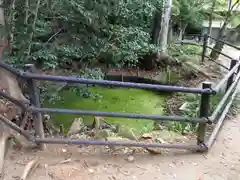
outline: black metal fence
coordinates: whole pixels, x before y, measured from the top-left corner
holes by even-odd
[[[0,61],[0,67],[5,69],[26,80],[31,93],[30,97],[31,105],[24,104],[5,93],[0,91],[0,97],[5,98],[21,108],[22,108],[25,113],[32,113],[35,119],[34,124],[36,136],[31,135],[1,115],[0,118],[4,123],[21,134],[29,140],[37,144],[73,144],[96,145],[101,145],[147,147],[167,148],[186,149],[203,152],[208,150],[212,145],[215,139],[237,93],[237,87],[240,76],[239,69],[240,71],[240,62],[223,53],[220,53],[231,59],[230,67],[224,67],[229,70],[229,71],[216,87],[212,87],[212,83],[208,82],[204,82],[201,88],[195,88],[174,86],[147,84],[99,80],[86,79],[69,76],[55,76],[43,74],[37,74],[34,65],[30,64],[26,65],[24,71],[21,71]],[[40,96],[36,81],[51,81],[72,83],[87,84],[111,86],[119,87],[155,90],[169,92],[176,92],[200,94],[201,96],[199,117],[167,116],[152,115],[128,113],[113,112],[91,111],[66,109],[48,108],[42,108],[40,105]],[[137,142],[123,142],[94,140],[75,140],[67,139],[45,138],[44,134],[42,118],[42,113],[56,113],[73,114],[95,116],[99,116],[118,117],[134,119],[146,119],[153,120],[186,122],[199,123],[197,131],[197,142],[195,145],[179,144],[149,144]],[[221,100],[212,114],[209,113],[211,97],[220,92],[220,90],[227,82],[226,92]],[[207,142],[205,136],[207,124],[212,124],[216,124],[215,128]],[[209,36],[204,36],[202,59],[203,63],[206,57],[206,49],[208,48],[207,43]],[[231,44],[224,42],[226,44],[239,49]]]

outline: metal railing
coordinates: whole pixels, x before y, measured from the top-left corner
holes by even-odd
[[[37,74],[34,65],[30,64],[26,65],[24,71],[18,70],[15,68],[0,61],[0,67],[11,72],[17,76],[26,80],[30,94],[30,105],[23,104],[23,103],[3,92],[0,92],[0,96],[10,101],[21,108],[25,114],[32,113],[35,119],[34,124],[36,136],[31,135],[1,115],[0,118],[4,124],[15,130],[31,141],[37,144],[69,144],[98,145],[125,146],[148,147],[165,148],[188,149],[196,151],[207,151],[212,145],[218,133],[226,115],[237,93],[237,87],[240,77],[239,68],[240,70],[240,62],[232,58],[230,67],[224,67],[230,70],[221,81],[214,87],[212,87],[212,83],[206,82],[202,83],[202,88],[181,87],[177,86],[145,84],[102,80],[85,79],[71,76],[55,76],[43,74]],[[65,109],[51,108],[42,108],[40,105],[40,94],[37,86],[36,81],[49,81],[98,85],[142,89],[155,90],[175,93],[176,92],[200,94],[201,96],[199,117],[169,116],[150,115],[130,113],[110,112]],[[95,116],[116,117],[135,119],[144,119],[162,121],[173,121],[184,122],[199,123],[197,131],[197,142],[195,145],[179,144],[160,144],[156,143],[152,144],[148,144],[139,142],[123,142],[94,140],[72,140],[68,138],[63,139],[49,138],[45,138],[44,134],[42,118],[42,113],[58,113],[71,114]],[[211,101],[211,97],[219,93],[221,88],[227,83],[226,92],[221,100],[212,114],[209,114],[210,105]],[[206,128],[208,124],[212,124],[216,124],[215,128],[208,141],[206,139]],[[202,61],[204,62],[206,56],[207,42],[206,44],[208,36],[204,36],[202,56]],[[226,57],[230,57],[227,54]]]

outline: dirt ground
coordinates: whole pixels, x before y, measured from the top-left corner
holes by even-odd
[[[240,113],[238,116],[226,121],[212,149],[206,154],[200,154],[184,151],[172,151],[166,152],[160,155],[150,155],[149,153],[133,155],[131,161],[125,159],[129,156],[122,154],[124,155],[115,156],[104,153],[104,148],[83,147],[58,145],[58,146],[49,145],[47,150],[43,152],[35,151],[11,150],[8,154],[6,159],[4,168],[5,172],[4,180],[10,180],[19,179],[27,163],[34,159],[39,159],[39,165],[32,175],[27,179],[32,180],[38,180],[42,179],[47,180],[78,180],[82,179],[87,180],[156,180],[174,180],[172,179],[181,180],[240,180],[240,150],[239,146],[240,128]],[[235,56],[236,56],[236,52],[232,52],[228,49],[223,50]],[[222,59],[222,63],[227,65],[228,63],[226,59]]]
[[[240,115],[235,118],[226,121],[220,134],[211,150],[206,154],[196,154],[189,152],[171,151],[162,155],[153,155],[147,154],[133,155],[134,161],[132,162],[126,161],[127,155],[114,156],[105,154],[98,150],[96,153],[92,147],[80,148],[72,146],[61,146],[49,147],[50,151],[40,152],[22,152],[18,150],[14,150],[9,153],[5,162],[5,180],[18,179],[21,175],[26,164],[33,159],[39,159],[40,164],[39,166],[30,177],[29,180],[38,180],[42,179],[49,180],[73,180],[77,179],[92,180],[146,180],[146,179],[151,180],[159,179],[170,180],[174,179],[181,180],[236,180],[240,179],[240,150],[239,146],[240,128]]]

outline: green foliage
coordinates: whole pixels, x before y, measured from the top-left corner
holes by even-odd
[[[195,0],[191,1],[187,0],[175,0],[174,3],[173,13],[173,17],[174,21],[180,24],[181,24],[181,26],[187,25],[191,25],[191,27],[200,27],[202,24],[204,17],[204,10],[203,5],[209,2],[208,0],[201,0],[197,1]]]
[[[83,78],[90,79],[100,80],[104,78],[105,75],[100,69],[96,68],[94,69],[85,69],[84,71],[80,72],[80,76]]]
[[[63,100],[62,97],[58,96],[58,94],[59,86],[56,86],[55,84],[49,83],[51,84],[42,85],[40,89],[41,91],[41,97],[44,103],[54,103],[55,101],[59,101]],[[68,86],[64,87],[67,88],[69,87],[69,91],[73,92],[73,94],[74,94],[82,98],[82,97],[86,98],[101,99],[101,95],[100,97],[98,93],[92,93],[88,90],[88,86],[79,84],[73,87],[72,86]],[[86,78],[91,79],[100,80],[104,78],[104,74],[101,70],[96,68],[97,69],[86,69],[83,71],[81,71],[76,75],[82,78]]]
[[[44,67],[56,68],[60,65],[73,60],[82,63],[94,63],[99,61],[115,65],[122,65],[135,66],[142,56],[152,52],[156,52],[159,48],[150,44],[152,28],[154,21],[154,17],[157,12],[161,12],[162,0],[148,0],[144,1],[134,0],[55,0],[48,1],[40,0],[20,0],[15,2],[15,6],[9,6],[7,13],[8,15],[9,35],[13,37],[12,52],[9,52],[11,63],[20,64],[32,62],[40,65]],[[197,27],[203,18],[203,10],[202,6],[207,0],[194,1],[182,0],[177,0],[173,2],[173,20],[177,23],[190,24]],[[25,2],[28,2],[28,7]]]
[[[184,103],[180,109],[182,115],[188,117],[198,117],[199,115],[199,108],[201,95],[189,94],[185,94],[181,96]],[[197,123],[177,122],[171,122],[167,124],[167,126],[169,129],[170,130],[182,133],[184,134],[189,133],[196,132],[198,125]],[[211,96],[210,106],[210,110],[209,113],[211,114],[219,103],[221,99],[223,96],[223,94],[216,94],[218,95]]]
[[[54,68],[70,60],[76,60],[80,62],[95,62],[99,60],[112,64],[123,64],[131,66],[135,66],[141,56],[153,51],[157,48],[150,44],[150,33],[154,15],[160,6],[161,1],[155,0],[137,1],[139,0],[122,0],[118,1],[112,0],[54,0],[50,2],[39,0],[29,1],[27,0],[21,0],[16,2],[15,9],[8,8],[9,14],[15,13],[15,17],[14,22],[9,22],[9,26],[13,26],[14,31],[11,32],[13,36],[13,50],[10,61],[19,64],[25,63],[30,61],[48,67]],[[40,5],[38,11],[35,22],[35,15],[38,1],[40,1]],[[29,8],[25,6],[25,2],[29,2]],[[28,23],[25,24],[26,18]]]
[[[202,52],[202,46],[188,45],[180,45],[172,44],[171,46],[170,44],[169,51],[172,57],[177,57],[175,58],[182,56],[197,56],[195,55],[199,56]]]

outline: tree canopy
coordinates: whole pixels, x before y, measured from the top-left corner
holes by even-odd
[[[10,47],[8,52],[11,62],[19,64],[26,62],[32,62],[47,67],[56,67],[67,62],[76,61],[86,63],[95,63],[99,61],[116,65],[124,65],[135,66],[142,56],[158,50],[157,46],[151,43],[152,30],[156,14],[161,14],[163,5],[163,0],[147,0],[143,1],[135,0],[50,0],[12,0],[10,5],[6,9],[5,19],[7,26],[8,38],[10,43]],[[190,24],[194,26],[199,27],[204,18],[205,11],[208,11],[208,5],[212,1],[208,0],[173,0],[172,17],[174,23],[186,25]]]

